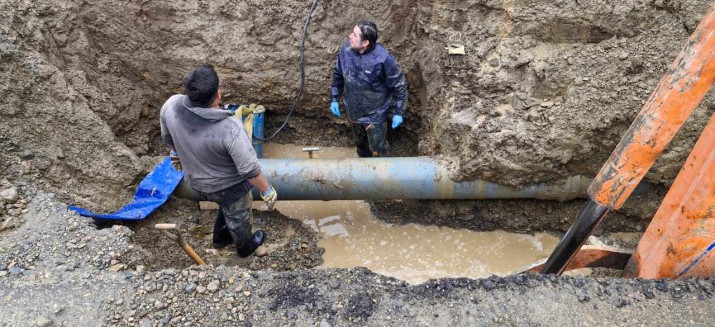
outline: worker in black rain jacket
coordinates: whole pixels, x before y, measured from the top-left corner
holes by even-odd
[[[348,41],[341,49],[334,67],[331,92],[331,112],[336,116],[340,117],[339,101],[342,96],[348,119],[351,123],[359,157],[387,157],[388,145],[386,138],[388,117],[391,110],[394,110],[391,127],[396,128],[402,124],[404,111],[407,103],[407,85],[405,77],[393,56],[383,47],[376,43],[378,36],[377,26],[374,22],[362,20],[354,27]]]

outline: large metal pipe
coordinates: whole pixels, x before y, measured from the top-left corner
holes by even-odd
[[[429,157],[395,157],[391,158],[317,159],[260,159],[263,174],[275,188],[281,200],[367,200],[390,199],[513,199],[526,198],[564,201],[586,196],[586,191],[591,180],[581,176],[573,176],[559,182],[538,184],[521,188],[505,186],[481,180],[458,182],[452,181],[448,175],[448,170]],[[175,192],[178,196],[197,200],[201,200],[200,196],[182,181]],[[257,191],[254,187],[254,197],[259,199]]]

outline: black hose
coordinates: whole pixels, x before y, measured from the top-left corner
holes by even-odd
[[[595,229],[610,211],[608,207],[599,204],[592,200],[589,201],[580,212],[578,216],[552,253],[546,262],[541,272],[543,274],[556,274],[560,275],[565,269],[569,263]]]
[[[305,76],[304,67],[304,45],[308,27],[310,23],[312,14],[316,7],[319,0],[314,0],[305,22],[300,45],[300,80],[299,91],[285,121],[271,136],[264,138],[256,137],[254,134],[253,138],[264,142],[269,140],[273,138],[286,126],[297,106],[302,96],[304,85]]]

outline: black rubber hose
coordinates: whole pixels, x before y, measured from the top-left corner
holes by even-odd
[[[286,126],[297,106],[302,96],[304,85],[305,76],[304,67],[304,45],[308,27],[310,23],[312,14],[316,7],[319,0],[314,0],[305,22],[301,40],[300,45],[300,81],[299,90],[294,102],[284,122],[271,136],[264,138],[256,137],[255,135],[252,137],[260,141],[267,141],[273,138]]]
[[[543,267],[542,274],[561,274],[571,260],[609,211],[609,208],[601,205],[590,199],[581,211],[576,219],[552,253]]]

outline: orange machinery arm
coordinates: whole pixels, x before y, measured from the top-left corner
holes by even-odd
[[[560,274],[596,227],[611,210],[620,208],[691,113],[698,105],[709,89],[715,79],[715,11],[712,5],[646,103],[608,160],[590,186],[589,193],[590,200],[582,210],[547,261],[542,272]]]
[[[676,278],[690,276],[715,276],[715,257],[712,253],[715,246],[715,113],[703,132],[643,236],[634,254],[626,266],[624,273],[625,277],[658,278]]]

